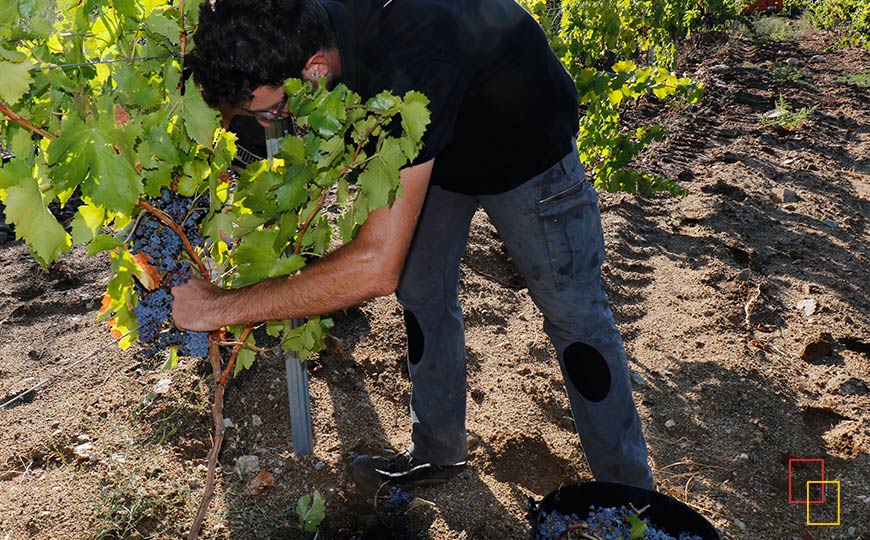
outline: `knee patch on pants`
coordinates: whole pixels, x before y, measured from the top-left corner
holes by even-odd
[[[611,374],[607,363],[603,356],[592,346],[579,342],[574,342],[565,349],[563,359],[569,381],[586,400],[593,402],[599,402],[605,399],[611,389]]]
[[[403,313],[407,336],[408,354],[408,360],[410,364],[415,365],[419,363],[423,356],[424,344],[424,335],[419,323],[413,313],[406,309]]]

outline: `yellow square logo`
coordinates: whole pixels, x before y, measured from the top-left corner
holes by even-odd
[[[813,526],[839,526],[841,517],[840,480],[828,480],[812,481],[806,481],[806,491],[807,495],[806,502],[806,524]],[[813,522],[811,517],[810,488],[812,484],[824,485],[835,485],[836,487],[837,502],[836,521],[834,522]]]

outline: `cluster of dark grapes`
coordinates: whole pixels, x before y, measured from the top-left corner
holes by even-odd
[[[174,286],[182,284],[191,278],[191,267],[189,261],[183,260],[184,250],[182,242],[177,234],[153,215],[146,213],[140,218],[131,238],[131,253],[136,254],[145,253],[151,263],[161,275],[161,286],[151,292],[136,283],[139,301],[133,310],[137,320],[140,343],[144,346],[143,354],[150,358],[159,351],[172,346],[178,347],[178,353],[185,356],[204,357],[208,351],[208,334],[204,332],[181,331],[173,325],[171,315],[173,298],[169,291]],[[204,242],[198,223],[207,212],[208,200],[196,199],[182,196],[165,188],[159,197],[152,200],[151,204],[164,212],[181,226],[186,236],[194,247],[202,246]]]
[[[634,512],[624,507],[598,507],[590,506],[589,516],[584,519],[579,518],[576,514],[566,515],[556,511],[550,513],[542,512],[538,527],[538,538],[542,540],[553,540],[566,538],[566,532],[571,525],[585,525],[580,531],[592,533],[602,540],[626,540],[630,538],[631,525],[627,519]],[[676,537],[658,529],[647,522],[642,538],[646,540],[703,540],[696,535],[685,532]]]
[[[388,520],[392,536],[400,540],[406,540],[408,537],[407,522],[405,512],[408,506],[414,498],[411,494],[395,486],[390,486],[384,494],[378,496],[377,501],[377,508],[382,512],[384,517]]]
[[[378,497],[377,505],[380,510],[389,511],[393,511],[404,510],[413,499],[413,496],[409,493],[395,486],[390,486],[387,493]]]

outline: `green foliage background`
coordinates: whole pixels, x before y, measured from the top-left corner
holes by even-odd
[[[621,113],[628,104],[648,94],[662,100],[676,98],[692,103],[699,100],[703,92],[702,85],[675,73],[679,42],[695,31],[722,26],[737,17],[741,3],[735,0],[581,0],[519,0],[537,18],[547,32],[552,46],[577,84],[582,114],[578,145],[582,160],[591,167],[596,186],[607,190],[648,193],[665,190],[675,194],[684,193],[683,189],[668,178],[630,168],[628,164],[634,156],[653,141],[662,139],[667,133],[661,126],[645,126],[632,131],[624,130],[620,121]]]
[[[870,47],[870,3],[865,0],[784,0],[784,11],[791,14],[806,14],[810,21],[816,26],[823,29],[844,29],[846,34],[846,41],[866,47]]]

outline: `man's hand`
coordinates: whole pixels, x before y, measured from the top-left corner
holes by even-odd
[[[222,301],[227,291],[205,281],[197,279],[192,279],[185,283],[172,288],[173,300],[172,316],[176,326],[181,329],[197,331],[209,331],[218,329],[227,324],[221,320]]]

